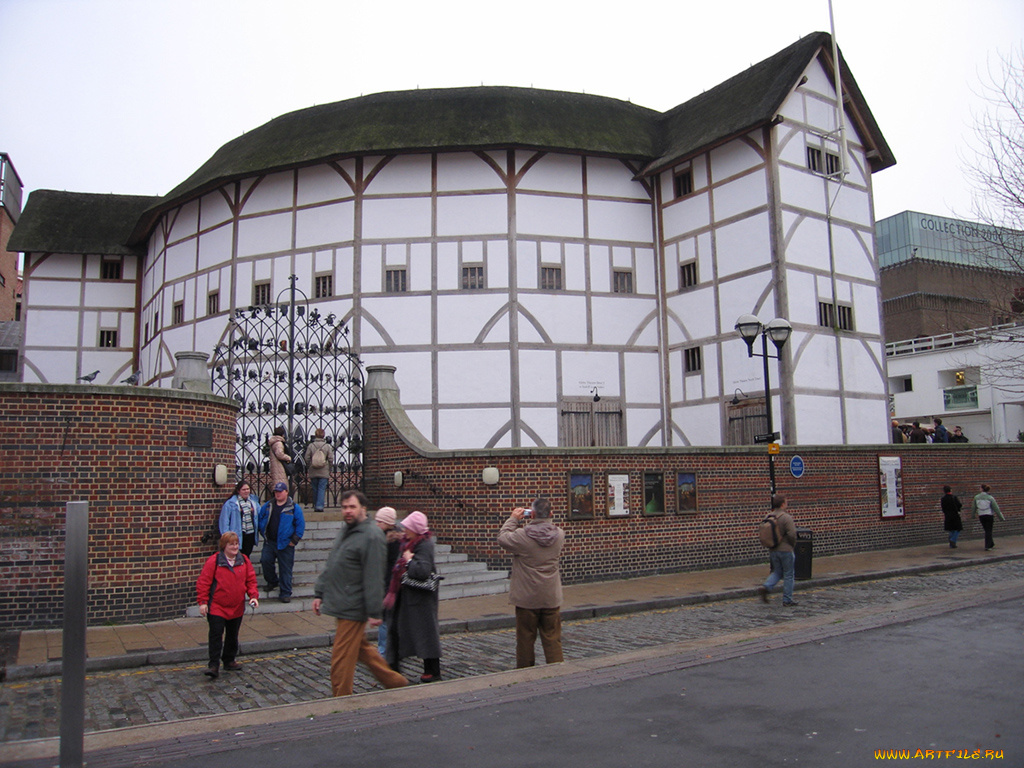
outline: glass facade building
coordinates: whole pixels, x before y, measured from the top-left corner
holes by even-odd
[[[986,225],[911,211],[905,211],[876,222],[876,244],[880,269],[919,259],[971,267],[979,267],[1019,271],[1022,265],[1013,263],[1006,255],[1007,251],[1019,253],[1024,245],[1024,233],[992,227]]]

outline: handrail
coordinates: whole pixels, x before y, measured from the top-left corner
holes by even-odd
[[[899,355],[919,353],[996,341],[994,337],[997,331],[1015,330],[1020,332],[1020,340],[1024,342],[1024,329],[1017,322],[986,327],[886,343],[885,348],[887,357]],[[1019,334],[1011,334],[1011,337],[1004,340],[1014,340],[1013,336]]]

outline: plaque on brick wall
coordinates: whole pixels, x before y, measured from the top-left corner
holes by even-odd
[[[212,428],[206,427],[194,427],[188,427],[187,434],[187,446],[198,448],[212,448],[213,444],[213,435]]]

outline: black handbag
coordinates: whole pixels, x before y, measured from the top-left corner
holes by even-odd
[[[407,573],[402,576],[401,584],[406,587],[431,592],[436,592],[439,586],[439,582],[445,577],[439,575],[435,572],[431,572],[430,576],[424,580],[419,580],[411,578]]]

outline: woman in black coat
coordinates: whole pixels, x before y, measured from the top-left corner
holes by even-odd
[[[426,515],[416,510],[400,521],[405,535],[400,554],[392,571],[392,576],[385,602],[385,608],[393,607],[393,616],[389,623],[389,633],[387,645],[387,660],[393,669],[398,669],[401,659],[411,656],[419,657],[423,662],[423,673],[419,681],[426,683],[441,680],[440,665],[441,648],[438,615],[438,594],[435,580],[433,589],[409,585],[408,580],[429,583],[435,572],[435,541],[429,530]]]
[[[960,533],[963,527],[960,512],[962,505],[958,497],[952,494],[950,486],[946,485],[944,488],[944,494],[940,502],[942,511],[944,515],[944,530],[948,532],[949,544],[950,548],[957,548],[957,541]]]

